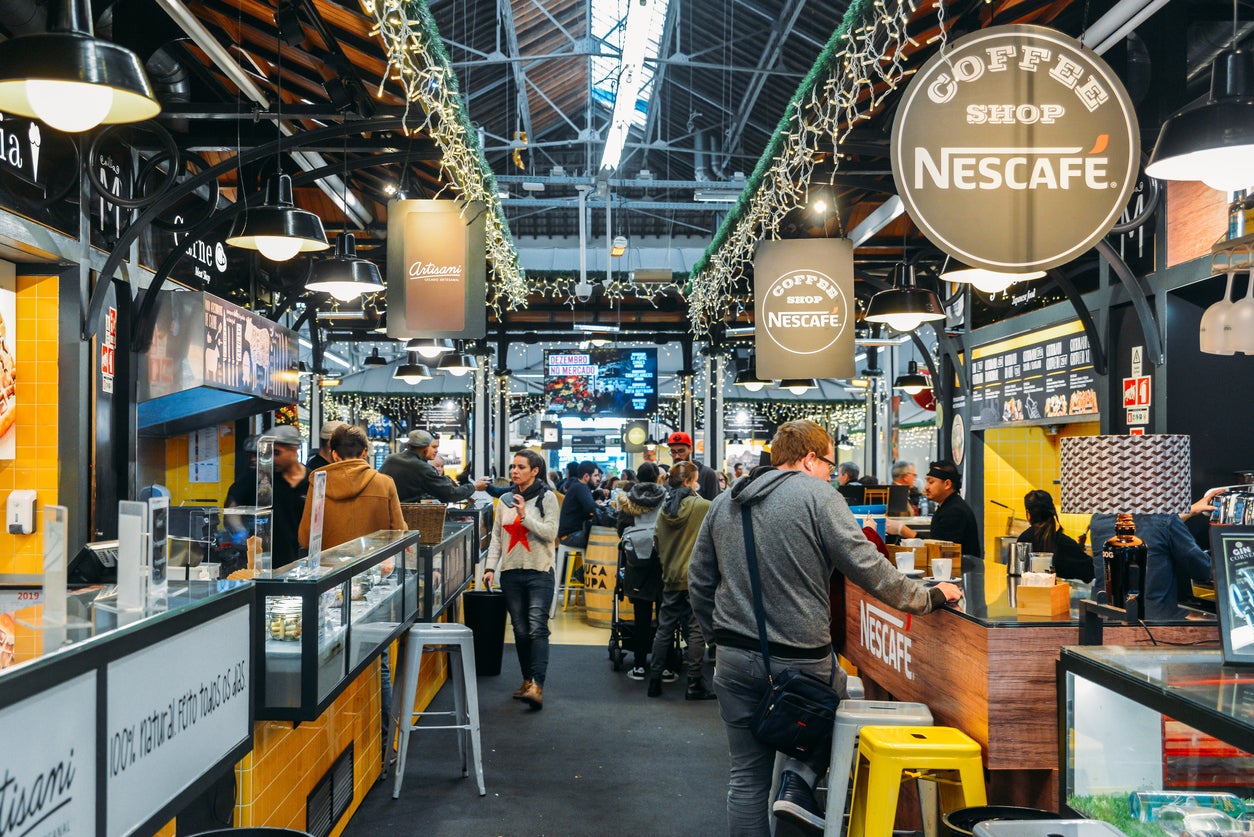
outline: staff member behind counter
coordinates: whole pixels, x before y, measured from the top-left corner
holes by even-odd
[[[930,529],[930,538],[960,543],[964,555],[983,556],[979,529],[972,509],[959,494],[962,480],[961,473],[953,461],[946,459],[930,463],[925,482],[924,494],[939,506],[932,515]],[[887,532],[906,538],[916,538],[919,533],[891,517],[886,520]]]
[[[476,490],[483,491],[490,482],[482,476],[472,484],[459,486],[446,476],[439,474],[431,463],[438,453],[434,437],[425,430],[417,429],[408,433],[406,450],[388,456],[378,471],[394,480],[401,503],[414,503],[426,499],[436,499],[446,503],[468,499]]]

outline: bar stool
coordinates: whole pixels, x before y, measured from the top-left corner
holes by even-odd
[[[555,615],[557,598],[560,592],[563,597],[563,611],[567,609],[572,588],[577,592],[583,590],[584,585],[572,578],[575,564],[574,555],[583,556],[583,547],[575,547],[564,545],[559,543],[556,550],[555,565],[557,585],[551,605],[550,612],[550,619]]]
[[[887,505],[889,502],[890,491],[889,487],[865,487],[863,493],[863,505],[876,505],[880,504]]]
[[[939,784],[942,808],[947,811],[987,804],[980,745],[959,730],[949,727],[867,726],[861,730],[848,837],[891,837],[897,808],[897,803],[903,772],[909,771],[914,778],[925,779]]]
[[[454,724],[422,727],[428,730],[457,729],[462,776],[468,775],[467,746],[469,742],[480,797],[486,795],[483,772],[476,674],[472,630],[465,625],[450,623],[417,623],[408,631],[397,677],[403,684],[399,700],[394,700],[392,728],[399,737],[392,798],[399,798],[407,757],[409,734],[414,728],[414,719],[421,716],[453,716]],[[426,648],[435,648],[449,653],[455,705],[453,711],[435,711],[417,712],[413,711],[422,657]]]

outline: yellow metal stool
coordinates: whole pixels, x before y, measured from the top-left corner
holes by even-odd
[[[980,745],[960,731],[949,727],[916,727],[868,726],[861,729],[848,836],[853,837],[891,837],[895,820],[900,786],[904,779],[925,779],[939,784],[942,811],[987,804]]]

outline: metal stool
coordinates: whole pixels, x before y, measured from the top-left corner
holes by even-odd
[[[563,611],[567,609],[572,588],[583,590],[583,584],[572,580],[574,565],[573,556],[578,555],[582,558],[584,547],[575,547],[558,544],[555,559],[555,573],[556,586],[550,610],[550,619],[555,615],[557,598],[560,591],[563,598]]]
[[[951,727],[867,726],[861,730],[848,837],[891,837],[897,808],[897,803],[903,772],[910,771],[915,777],[939,783],[942,807],[946,810],[985,805],[987,801],[980,745],[960,731]]]
[[[464,625],[447,623],[424,623],[415,625],[408,630],[397,677],[403,684],[399,700],[393,703],[392,728],[399,737],[392,798],[399,797],[407,757],[409,734],[414,728],[414,718],[422,716],[451,715],[457,723],[423,727],[428,730],[449,729],[458,730],[458,743],[463,777],[468,775],[467,754],[467,738],[470,746],[480,796],[486,795],[483,773],[473,636],[471,629]],[[429,647],[436,647],[449,653],[455,707],[453,711],[413,712],[420,667],[424,650]]]

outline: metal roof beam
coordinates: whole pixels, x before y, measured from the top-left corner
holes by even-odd
[[[519,121],[528,140],[534,135],[527,93],[527,87],[529,80],[526,75],[526,68],[520,63],[521,51],[512,6],[512,0],[498,0],[499,29],[498,35],[502,29],[506,35],[507,56],[514,79]]]

